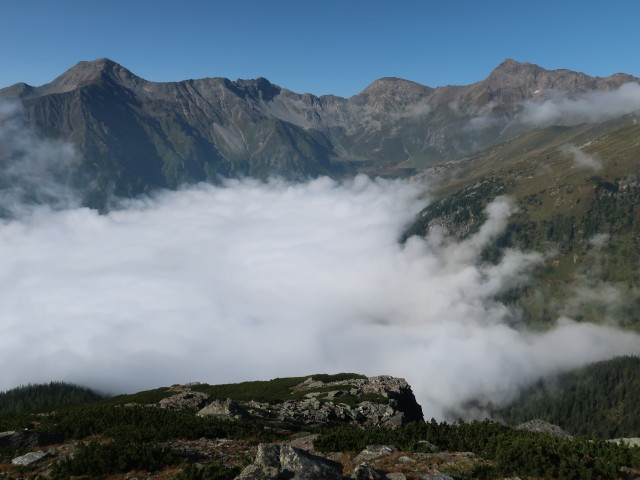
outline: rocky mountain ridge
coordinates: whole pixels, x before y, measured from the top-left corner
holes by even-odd
[[[592,91],[609,91],[637,79],[624,73],[600,78],[566,70],[549,71],[532,64],[506,60],[485,79],[469,86],[429,87],[398,78],[381,78],[351,98],[294,93],[263,78],[232,81],[221,77],[163,83],[144,80],[108,58],[79,63],[48,84],[36,88],[22,83],[0,90],[0,98],[20,101],[30,124],[42,135],[72,142],[83,156],[74,178],[77,186],[84,186],[85,203],[100,205],[110,193],[128,197],[159,188],[174,188],[186,182],[216,181],[221,177],[267,177],[276,175],[295,180],[321,175],[339,176],[356,172],[395,175],[405,175],[430,164],[464,156],[512,138],[531,127],[511,122],[525,101],[541,102],[560,91],[570,99]],[[489,113],[499,120],[486,128],[474,128],[472,119]]]

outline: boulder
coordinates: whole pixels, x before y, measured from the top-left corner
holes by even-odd
[[[200,410],[197,414],[199,416],[211,416],[230,419],[240,419],[249,417],[247,411],[234,401],[230,399],[224,400],[215,400]]]
[[[360,452],[354,459],[354,462],[357,463],[369,462],[383,457],[388,456],[395,452],[400,451],[397,447],[390,445],[367,445],[365,449]]]
[[[526,430],[534,432],[545,433],[550,435],[559,437],[564,438],[572,438],[572,436],[568,433],[563,430],[558,426],[542,420],[540,419],[533,419],[533,420],[526,422],[515,427],[516,429],[521,430]]]
[[[196,409],[200,409],[205,406],[210,396],[204,393],[192,391],[187,389],[179,393],[163,399],[157,404],[157,406],[164,409],[177,410]]]
[[[285,478],[291,480],[340,480],[342,471],[342,465],[326,458],[311,454],[303,450],[284,444],[260,444],[254,463],[245,468],[235,480],[279,480]]]
[[[34,452],[30,452],[21,456],[17,457],[12,460],[12,464],[25,466],[33,464],[39,461],[48,456],[48,453],[41,451]]]
[[[353,476],[357,480],[387,480],[388,478],[385,472],[381,470],[376,469],[366,464],[361,464],[355,468]]]

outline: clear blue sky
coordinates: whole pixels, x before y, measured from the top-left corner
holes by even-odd
[[[81,60],[109,57],[147,80],[166,81],[219,76],[234,79],[264,77],[277,84],[300,93],[354,95],[380,76],[397,76],[431,86],[472,83],[483,78],[506,57],[536,63],[548,69],[567,68],[602,77],[621,71],[640,76],[640,40],[638,36],[640,4],[639,0],[555,1],[387,0],[296,1],[282,0],[204,1],[126,0],[0,0],[0,88],[21,81],[34,85],[46,83]]]

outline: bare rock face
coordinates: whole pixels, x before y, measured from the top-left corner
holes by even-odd
[[[258,451],[255,462],[243,470],[236,480],[274,480],[286,478],[293,480],[340,480],[343,466],[339,463],[284,444],[259,444]]]

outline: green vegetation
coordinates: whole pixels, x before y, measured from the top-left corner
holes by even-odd
[[[622,356],[611,360],[599,362],[559,376],[550,380],[541,381],[521,395],[518,401],[507,407],[495,410],[494,415],[512,424],[519,424],[534,418],[539,418],[562,427],[569,432],[587,436],[596,435],[602,439],[640,436],[640,358],[633,356]]]
[[[228,467],[219,461],[215,461],[204,467],[200,467],[193,464],[185,464],[181,473],[174,477],[174,480],[232,480],[240,473],[241,469],[238,467]]]
[[[15,388],[4,392],[0,392],[0,414],[6,414],[48,411],[56,408],[85,403],[99,401],[105,397],[88,388],[64,382],[51,382],[47,384],[31,384]]]
[[[407,452],[419,452],[421,448],[420,440],[425,440],[447,451],[469,451],[493,463],[489,466],[478,466],[476,470],[468,474],[470,478],[502,478],[510,476],[557,479],[617,479],[622,466],[640,468],[640,448],[631,448],[607,442],[578,439],[563,439],[544,434],[513,429],[491,421],[452,424],[432,422],[426,423],[412,423],[395,430],[380,428],[363,429],[337,428],[321,434],[314,444],[320,451],[358,451],[371,444],[394,445]]]
[[[67,479],[76,475],[86,475],[94,478],[98,476],[116,473],[123,473],[135,470],[142,470],[153,471],[162,469],[165,465],[178,464],[180,460],[178,456],[172,453],[168,449],[164,449],[148,444],[116,441],[104,443],[94,441],[87,443],[81,443],[75,455],[55,465],[51,478],[55,480]]]
[[[640,130],[640,125],[612,122],[608,124],[534,130],[472,158],[454,165],[456,176],[442,181],[438,186],[438,198],[423,210],[414,224],[405,232],[404,239],[412,235],[426,236],[433,225],[440,225],[456,239],[463,239],[476,232],[485,219],[484,207],[497,196],[506,195],[513,199],[518,211],[511,216],[505,231],[482,251],[480,262],[498,263],[508,248],[547,254],[544,264],[533,270],[529,284],[501,293],[499,300],[516,307],[528,325],[545,329],[563,315],[579,321],[612,322],[627,328],[640,329],[640,318],[635,313],[640,305],[640,287],[637,267],[640,263],[640,178],[640,146],[636,140]],[[585,154],[594,156],[603,166],[597,171],[576,165],[572,155],[563,149],[567,144],[578,145]]]
[[[585,438],[567,439],[516,429],[491,421],[449,424],[435,422],[414,422],[394,430],[386,428],[336,428],[312,429],[321,435],[314,443],[319,451],[359,451],[372,444],[391,444],[406,452],[431,453],[425,440],[447,452],[473,452],[481,461],[447,465],[446,472],[458,479],[489,479],[511,477],[549,479],[615,479],[623,474],[622,467],[640,469],[640,449],[603,441],[591,436],[595,432],[602,437],[627,436],[640,429],[640,413],[637,400],[640,394],[640,357],[620,357],[561,376],[552,383],[541,383],[517,404],[499,411],[500,415],[514,422],[539,417],[560,425],[573,433],[583,433]],[[56,463],[49,478],[58,480],[76,477],[99,478],[130,472],[175,471],[177,480],[232,480],[246,462],[244,457],[236,457],[232,466],[216,457],[207,457],[208,464],[196,464],[205,458],[199,453],[178,454],[183,450],[171,450],[173,442],[198,442],[202,439],[244,440],[245,444],[286,440],[298,426],[256,421],[231,421],[208,417],[197,417],[193,411],[175,411],[137,405],[123,406],[129,400],[145,401],[167,395],[167,388],[60,409],[46,414],[13,414],[0,417],[0,426],[9,429],[38,425],[39,430],[61,434],[68,440],[81,440],[76,454]],[[237,398],[241,391],[247,398],[256,396],[262,400],[289,399],[297,395],[291,388],[303,382],[306,377],[217,386],[200,385],[200,390],[216,392],[223,398]],[[314,375],[314,380],[347,382],[333,390],[350,390],[349,381],[362,377],[353,373],[332,376]],[[7,463],[13,458],[31,450],[23,447],[0,447],[0,462]],[[387,400],[369,395],[337,397],[335,401]],[[317,385],[313,391],[327,392],[327,385]],[[28,474],[30,466],[20,471]]]
[[[312,380],[326,383],[366,378],[362,375],[351,373],[342,373],[333,375],[317,374],[306,377],[277,378],[269,381],[252,381],[233,384],[213,385],[205,384],[191,387],[195,390],[209,394],[214,399],[222,400],[228,398],[232,398],[237,401],[255,401],[267,403],[277,403],[285,401],[298,399],[310,392],[327,390],[325,386],[296,392],[291,390],[311,376]],[[339,390],[334,386],[331,390]]]
[[[61,434],[68,439],[75,439],[98,435],[126,442],[160,442],[178,438],[188,439],[207,438],[259,438],[265,440],[272,440],[279,437],[275,432],[261,424],[248,422],[232,422],[209,417],[196,417],[192,411],[176,411],[139,406],[127,407],[97,405],[73,409],[56,413],[41,419],[40,429]]]

